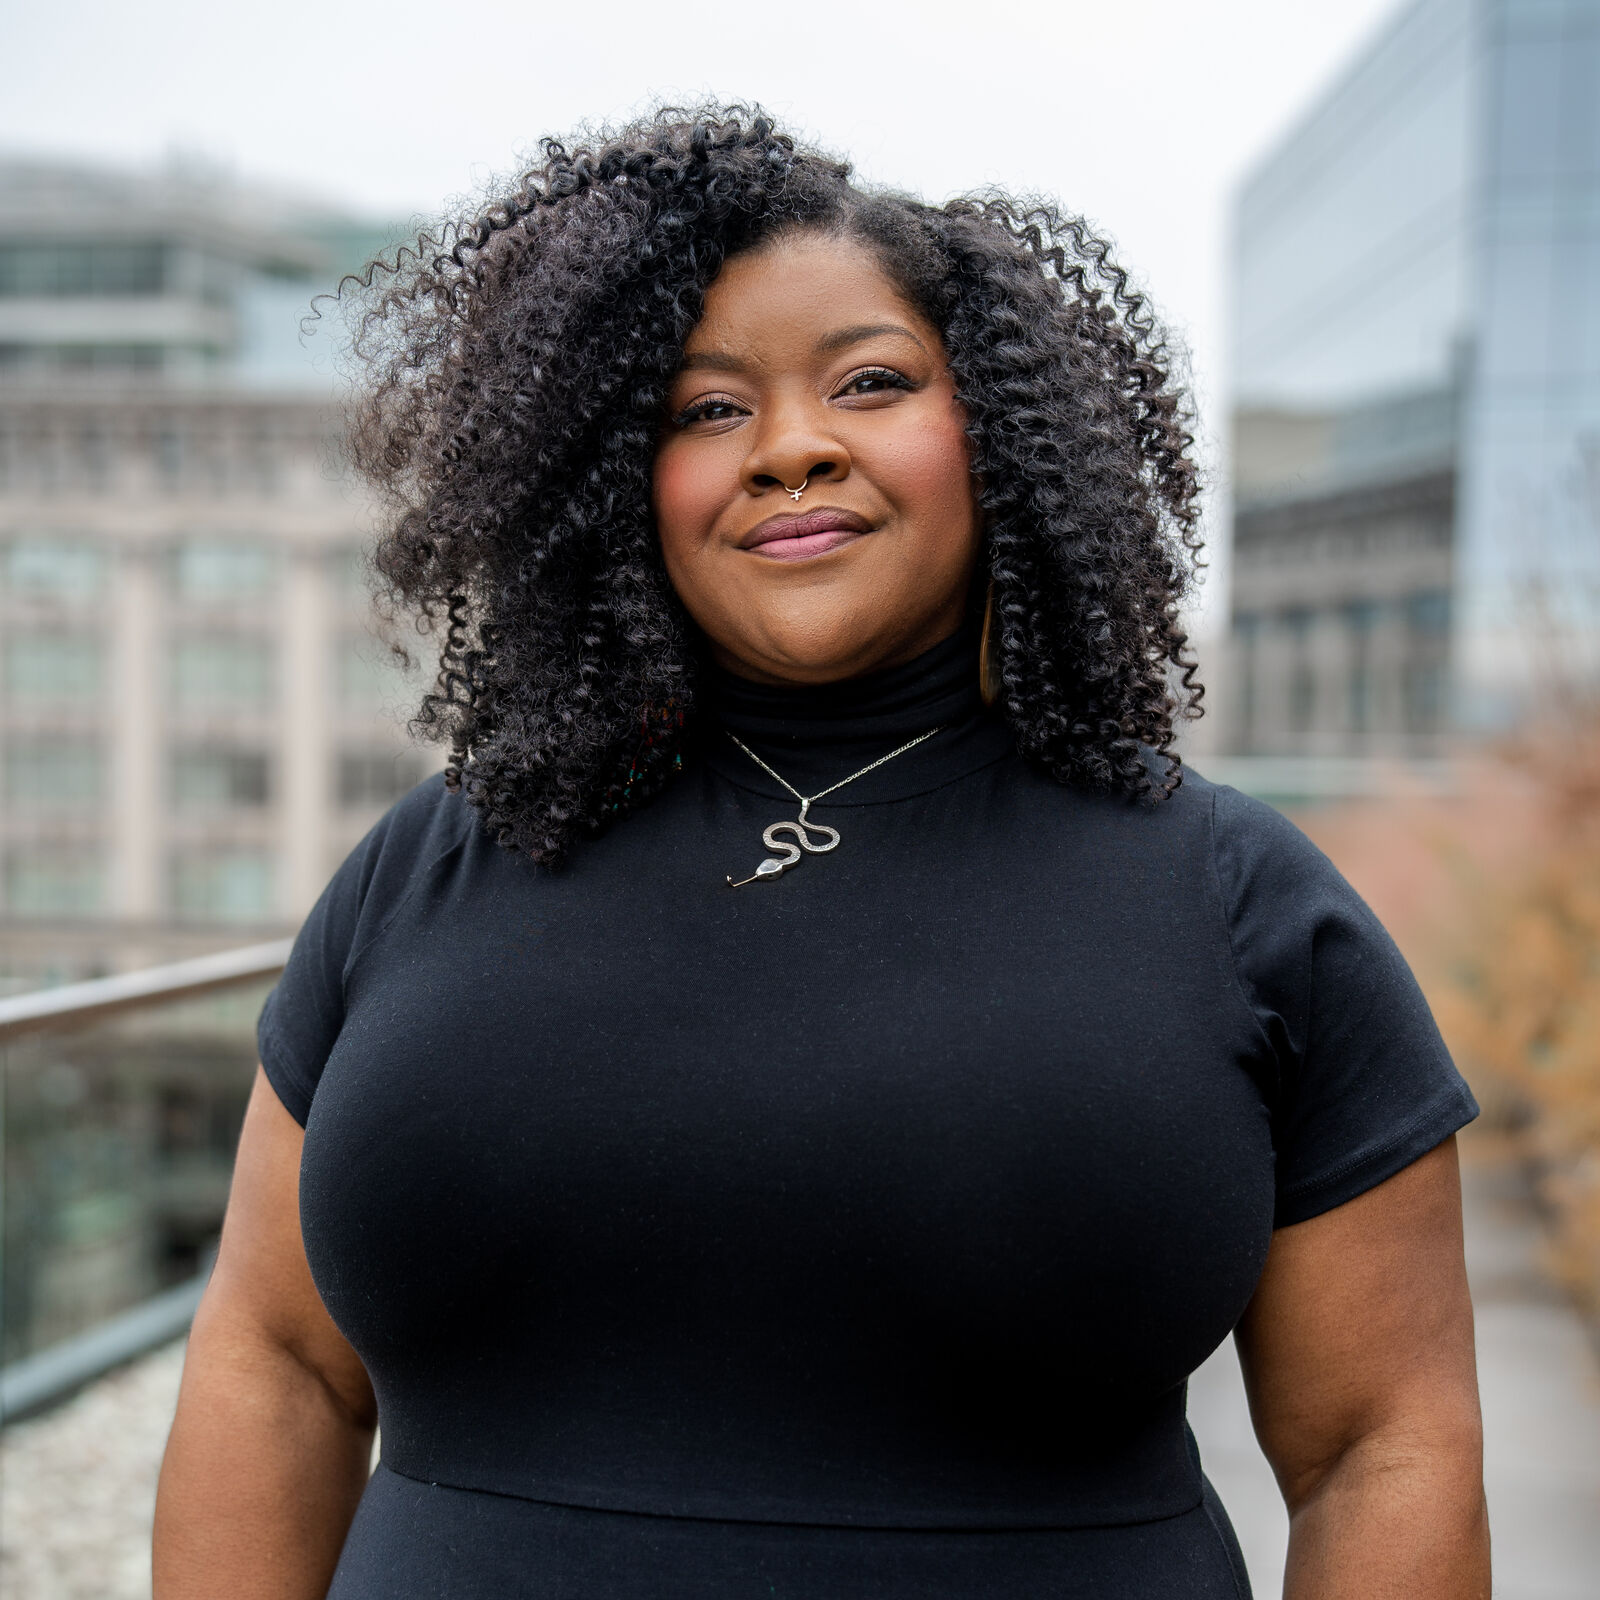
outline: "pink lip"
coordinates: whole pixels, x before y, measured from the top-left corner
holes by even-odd
[[[755,551],[770,559],[799,560],[826,553],[872,531],[871,524],[857,513],[834,507],[821,507],[801,513],[779,514],[768,518],[744,535],[739,542],[740,548]]]

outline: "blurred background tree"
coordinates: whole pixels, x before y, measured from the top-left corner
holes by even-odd
[[[1484,1107],[1484,1116],[1467,1137],[1476,1153],[1510,1156],[1530,1168],[1550,1224],[1552,1264],[1600,1330],[1600,706],[1569,689],[1549,695],[1550,716],[1463,762],[1457,792],[1444,794],[1402,789],[1390,796],[1305,812],[1297,818],[1366,896],[1398,939],[1426,988],[1448,1042]]]

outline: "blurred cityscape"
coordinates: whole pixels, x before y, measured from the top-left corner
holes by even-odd
[[[254,1058],[252,1025],[274,958],[338,863],[391,802],[439,764],[403,727],[421,683],[403,678],[372,626],[363,557],[372,512],[341,463],[340,316],[311,304],[404,230],[178,161],[153,171],[0,155],[0,1409],[7,1377],[200,1280],[216,1239]],[[1196,764],[1291,810],[1376,906],[1411,958],[1486,1109],[1479,1149],[1498,1149],[1537,1203],[1509,1250],[1540,1281],[1562,1284],[1542,1371],[1560,1408],[1581,1417],[1574,1304],[1600,1329],[1600,253],[1600,0],[1410,0],[1243,180],[1232,217],[1229,602],[1203,662],[1209,727]],[[175,980],[144,1006],[6,1034],[3,999],[244,947],[261,947],[242,978],[204,994]],[[1572,1530],[1600,1523],[1600,1439],[1564,1481]],[[1482,1282],[1511,1282],[1488,1231]],[[1506,1594],[1579,1596],[1555,1579]],[[1509,1363],[1532,1322],[1500,1340]]]
[[[403,730],[410,690],[371,627],[362,551],[369,515],[340,467],[337,349],[328,323],[306,322],[314,298],[385,243],[384,228],[179,164],[157,173],[0,159],[0,955],[0,995],[104,976],[291,933],[341,859],[384,809],[438,762]],[[222,1000],[12,1050],[6,1063],[3,1359],[14,1359],[88,1327],[192,1273],[216,1236],[253,1060],[249,1008]]]
[[[350,845],[425,770],[398,720],[399,685],[369,627],[361,553],[369,518],[339,469],[334,342],[326,330],[300,333],[314,296],[381,247],[382,229],[177,166],[158,175],[11,160],[0,164],[0,618],[4,630],[0,850],[0,983],[13,990],[125,969],[295,926]]]
[[[1232,581],[1230,647],[1218,709],[1221,748],[1249,757],[1308,757],[1301,788],[1317,793],[1315,757],[1426,758],[1444,754],[1460,734],[1504,730],[1552,694],[1594,682],[1600,627],[1600,43],[1593,4],[1421,0],[1403,9],[1335,86],[1249,174],[1235,208],[1232,282]]]

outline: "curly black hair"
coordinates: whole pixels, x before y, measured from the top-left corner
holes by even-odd
[[[667,580],[651,510],[651,465],[668,390],[711,283],[727,258],[791,232],[816,230],[865,243],[909,302],[941,332],[968,426],[990,587],[996,696],[1020,749],[1061,781],[1136,795],[1168,794],[1181,778],[1174,719],[1199,715],[1202,693],[1177,608],[1198,563],[1197,477],[1187,402],[1162,331],[1101,238],[1051,205],[987,192],[937,206],[852,184],[849,165],[801,147],[758,109],[738,105],[662,111],[620,129],[541,145],[542,161],[471,217],[444,225],[342,285],[367,377],[355,410],[351,453],[387,512],[373,559],[390,616],[411,612],[439,637],[439,670],[412,728],[451,747],[446,782],[462,790],[500,842],[548,865],[581,835],[621,818],[670,783],[690,737],[704,646]]]

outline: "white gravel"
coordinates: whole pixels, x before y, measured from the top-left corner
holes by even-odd
[[[185,1344],[181,1339],[99,1381],[63,1405],[35,1419],[13,1424],[0,1433],[0,1594],[7,1600],[150,1600],[149,1541],[157,1475],[176,1401]]]

